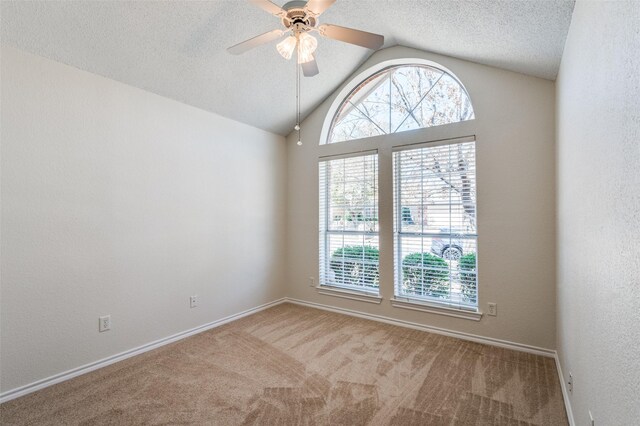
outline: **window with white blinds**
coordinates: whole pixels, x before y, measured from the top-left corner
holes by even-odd
[[[337,287],[377,294],[379,283],[379,254],[378,217],[378,157],[376,152],[362,155],[322,160],[319,165],[320,200],[320,285]]]
[[[399,148],[393,152],[394,176],[395,291],[396,298],[432,302],[452,307],[477,309],[477,257],[475,151],[475,140],[468,139],[452,142]]]

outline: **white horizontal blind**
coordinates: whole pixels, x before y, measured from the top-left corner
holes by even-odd
[[[320,285],[332,286],[378,294],[379,272],[378,201],[378,161],[377,153],[344,158],[323,160],[319,163],[320,201]]]
[[[477,257],[475,151],[475,142],[459,142],[402,150],[393,152],[394,175],[395,297],[440,303],[448,306],[473,309],[477,306]]]

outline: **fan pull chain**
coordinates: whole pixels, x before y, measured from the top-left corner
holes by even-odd
[[[298,139],[297,143],[298,147],[302,145],[301,137],[300,116],[300,70],[301,66],[297,63],[297,59],[295,62],[296,70],[296,124],[294,128],[297,132]],[[299,49],[299,42],[298,44],[298,51]]]

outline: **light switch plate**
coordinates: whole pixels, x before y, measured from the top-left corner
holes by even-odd
[[[110,315],[105,315],[107,316],[103,316],[99,317],[99,332],[103,332],[107,331],[111,329],[111,322]]]
[[[495,303],[488,303],[488,310],[487,315],[492,316],[497,316],[497,304]]]

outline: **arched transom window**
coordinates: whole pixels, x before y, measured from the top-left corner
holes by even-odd
[[[467,92],[457,79],[443,70],[429,65],[410,64],[388,67],[372,75],[352,90],[339,107],[332,121],[326,143],[333,143],[382,135],[470,120],[474,118],[474,111]]]

